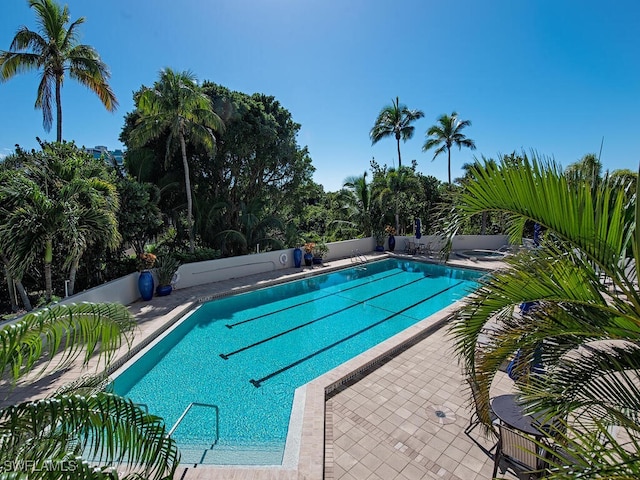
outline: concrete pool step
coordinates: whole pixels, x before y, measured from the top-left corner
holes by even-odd
[[[243,449],[236,447],[228,447],[215,445],[213,448],[204,448],[197,446],[179,446],[181,457],[181,464],[228,465],[280,465],[282,461],[284,445],[264,445]]]

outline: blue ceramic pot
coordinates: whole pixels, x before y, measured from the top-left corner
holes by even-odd
[[[312,262],[313,264],[317,265],[322,264],[322,257],[313,257]]]
[[[138,286],[140,294],[143,300],[147,301],[150,300],[153,296],[154,282],[153,277],[150,271],[145,270],[140,273],[138,281]]]
[[[305,253],[304,256],[305,265],[307,266],[311,266],[313,261],[313,257],[312,253]]]
[[[172,285],[165,285],[161,286],[159,285],[156,289],[156,296],[165,296],[169,295],[172,291]]]
[[[300,268],[301,264],[302,256],[302,250],[299,248],[295,248],[293,252],[294,266],[296,268]]]
[[[391,253],[392,252],[394,251],[396,242],[395,241],[395,237],[392,235],[390,235],[388,239],[388,249]]]

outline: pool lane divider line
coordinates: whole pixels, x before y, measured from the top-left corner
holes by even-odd
[[[305,301],[283,308],[270,312],[235,323],[231,324],[226,324],[225,326],[230,329],[237,326],[247,323],[291,309],[336,295],[353,289],[362,287],[381,280],[385,280],[399,274],[403,273],[405,271],[400,271],[381,277],[372,279],[367,282],[352,286],[339,291]]]
[[[257,380],[251,379],[248,381],[258,389],[262,383],[310,359],[324,352],[381,324],[435,297],[443,293],[464,283],[464,281],[461,281],[427,297],[399,311],[352,334],[306,356],[268,375]]]
[[[234,355],[240,353],[249,349],[270,341],[274,339],[292,332],[345,311],[365,303],[375,298],[392,292],[401,288],[404,288],[412,284],[423,280],[427,277],[421,277],[412,281],[393,288],[389,290],[356,302],[348,306],[324,315],[302,324],[284,331],[278,333],[270,337],[263,339],[234,351],[226,354],[224,353],[219,354],[220,357],[225,360]]]

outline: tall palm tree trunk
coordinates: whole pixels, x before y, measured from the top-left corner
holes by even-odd
[[[7,281],[11,280],[11,284],[15,286],[20,296],[24,306],[27,311],[31,311],[33,309],[30,300],[22,283],[21,280],[12,278],[9,274],[7,269],[8,259],[2,254],[2,260],[5,265],[5,269],[7,276]],[[9,289],[12,296],[12,290],[11,285]],[[17,305],[17,299],[15,299],[16,303]]]
[[[33,310],[30,300],[22,283],[20,280],[15,280],[14,278],[15,285],[18,292],[21,298],[23,304],[25,308],[25,310],[29,311]]]
[[[47,238],[45,245],[44,265],[45,283],[45,298],[47,302],[51,302],[52,292],[52,279],[51,266],[53,258],[53,251],[52,238]]]
[[[17,300],[14,288],[14,283],[13,279],[10,274],[5,264],[5,275],[8,289],[9,293],[11,308],[12,312],[17,312],[18,308]]]
[[[75,256],[73,260],[71,266],[70,265],[69,278],[68,291],[66,292],[69,296],[74,294],[75,280],[79,266],[80,256]]]
[[[400,236],[399,221],[399,199],[398,201],[399,192],[395,191],[395,224],[396,234]]]
[[[395,223],[397,235],[400,235],[399,224],[399,213],[398,208],[396,205],[395,218]]]
[[[399,162],[398,167],[399,169],[402,165],[401,164],[400,142],[401,136],[399,132],[396,133],[397,146],[398,158]]]
[[[450,151],[450,147],[447,147],[448,157],[448,183],[450,187],[452,183],[451,178],[451,168]]]
[[[61,78],[56,76],[56,101],[57,119],[56,121],[57,125],[57,133],[56,137],[58,143],[62,141],[62,117],[61,94]]]
[[[192,199],[190,179],[190,174],[186,151],[186,144],[184,135],[181,130],[180,135],[180,140],[185,180],[185,186],[187,198],[187,218],[190,253],[193,253],[195,249],[192,207]]]

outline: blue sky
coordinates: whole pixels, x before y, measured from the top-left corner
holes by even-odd
[[[422,152],[426,131],[441,114],[457,111],[461,118],[473,121],[465,133],[476,142],[477,150],[452,151],[453,176],[460,175],[460,165],[482,155],[495,158],[500,154],[534,149],[565,166],[590,152],[598,154],[603,137],[602,161],[606,169],[628,168],[636,171],[640,160],[640,137],[638,117],[640,101],[640,4],[635,0],[609,2],[585,0],[461,0],[453,3],[428,0],[174,0],[120,0],[98,1],[68,0],[72,20],[84,15],[81,41],[96,48],[111,70],[111,85],[121,103],[116,113],[108,113],[93,94],[69,78],[63,88],[63,137],[85,146],[106,145],[111,149],[123,147],[118,140],[125,114],[133,110],[132,93],[144,85],[152,85],[162,67],[193,71],[200,81],[209,80],[246,93],[259,92],[275,96],[302,126],[298,137],[299,145],[308,145],[315,169],[314,180],[330,191],[338,190],[346,177],[368,171],[370,159],[392,166],[397,162],[395,140],[389,139],[372,146],[368,134],[380,109],[397,96],[411,108],[424,110],[425,117],[417,122],[414,138],[401,145],[403,164],[416,159],[419,171],[446,181],[446,158]],[[28,148],[37,147],[35,136],[53,141],[56,127],[49,134],[43,130],[41,112],[33,109],[38,81],[36,74],[22,74],[0,85],[0,156],[11,152],[16,143]],[[19,25],[37,28],[26,0],[4,0],[0,8],[0,49],[7,49]]]

